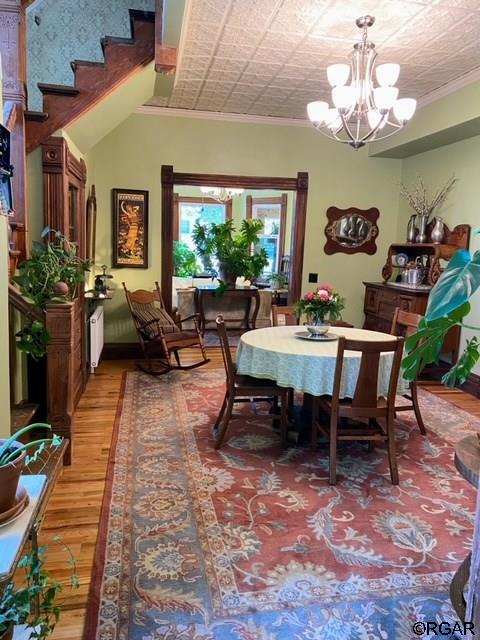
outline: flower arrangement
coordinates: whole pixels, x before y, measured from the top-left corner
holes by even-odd
[[[447,181],[444,186],[437,191],[434,196],[429,197],[424,181],[420,176],[417,176],[417,183],[413,189],[409,189],[403,184],[401,185],[400,194],[406,200],[417,215],[425,218],[428,220],[435,209],[442,205],[458,180],[453,174]]]
[[[323,323],[328,319],[334,321],[341,317],[341,311],[344,309],[345,303],[344,299],[329,284],[323,284],[314,291],[307,292],[301,300],[296,304],[296,314],[298,318],[304,313],[315,323]]]

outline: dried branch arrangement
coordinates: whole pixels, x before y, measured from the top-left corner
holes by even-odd
[[[424,216],[428,219],[432,212],[444,202],[458,180],[453,174],[447,181],[445,185],[431,198],[428,195],[424,180],[419,176],[417,176],[417,182],[413,190],[409,190],[404,184],[401,184],[400,194],[409,204],[414,211],[420,216]]]

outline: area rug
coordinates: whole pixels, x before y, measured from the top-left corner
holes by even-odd
[[[207,330],[204,335],[204,344],[206,348],[213,347],[221,347],[220,342],[217,330]],[[237,347],[239,344],[241,335],[246,332],[243,330],[229,330],[227,334],[230,347]]]
[[[201,369],[186,373],[177,371],[158,379],[139,373],[127,373],[109,472],[84,640],[407,640],[416,637],[411,628],[415,622],[456,620],[447,595],[452,575],[471,548],[475,501],[473,489],[455,470],[452,459],[455,440],[480,427],[477,419],[425,391],[420,396],[428,437],[422,437],[409,412],[403,413],[397,427],[400,486],[391,486],[386,452],[380,446],[369,452],[364,445],[352,443],[340,449],[338,485],[329,487],[327,451],[296,447],[281,449],[269,418],[253,422],[246,416],[232,422],[225,446],[218,452],[212,448],[211,428],[223,397],[224,371]]]

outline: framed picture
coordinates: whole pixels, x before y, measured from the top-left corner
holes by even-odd
[[[0,213],[7,215],[14,215],[12,192],[11,179],[13,173],[13,168],[10,162],[10,132],[4,126],[0,124]]]
[[[125,189],[112,189],[113,218],[113,244],[112,267],[148,268],[148,191]]]

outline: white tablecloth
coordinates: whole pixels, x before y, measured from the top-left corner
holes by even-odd
[[[237,373],[274,380],[279,385],[317,396],[332,394],[338,344],[338,341],[313,342],[296,337],[295,333],[305,330],[302,326],[285,326],[259,329],[243,333],[237,352]],[[357,352],[345,350],[341,385],[340,398],[353,398],[359,370],[361,355]],[[345,336],[350,339],[380,341],[393,338],[389,334],[352,328],[331,327],[329,333]],[[378,396],[387,396],[391,365],[393,357],[392,352],[381,355],[378,386]],[[408,388],[408,384],[400,377],[398,388],[398,393],[404,393]]]

